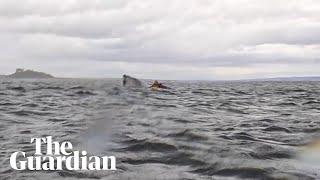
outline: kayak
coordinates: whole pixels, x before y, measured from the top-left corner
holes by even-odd
[[[162,88],[156,87],[151,87],[151,90],[154,91],[158,91],[162,90]]]

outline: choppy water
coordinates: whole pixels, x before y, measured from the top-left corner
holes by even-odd
[[[123,89],[119,80],[86,80],[64,79],[40,80],[14,80],[2,79],[0,83],[0,179],[115,179],[277,179],[320,179],[320,159],[308,158],[308,152],[304,150],[306,144],[320,136],[320,82],[165,82],[173,89],[167,92],[153,92],[146,89]],[[71,141],[76,149],[86,150],[91,154],[105,156],[113,155],[117,157],[117,171],[87,171],[83,172],[63,171],[46,172],[15,171],[10,168],[9,157],[14,151],[23,151],[34,154],[34,145],[29,143],[31,137],[40,137],[49,135],[60,141]]]

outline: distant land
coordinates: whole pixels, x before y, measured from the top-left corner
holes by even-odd
[[[55,77],[49,74],[42,72],[26,69],[18,68],[13,74],[7,75],[0,75],[0,78],[10,78],[29,79],[38,79],[55,78]],[[228,81],[242,81],[246,82],[255,81],[320,81],[320,76],[306,76],[302,77],[283,77],[263,78],[247,79],[229,80],[225,80]],[[219,80],[213,80],[216,81],[221,81]]]
[[[305,77],[282,77],[266,78],[261,78],[253,79],[237,80],[238,81],[320,81],[320,76],[307,76]]]
[[[46,73],[30,70],[27,70],[19,68],[17,68],[15,73],[5,76],[5,77],[12,78],[30,79],[34,79],[51,78],[55,78],[51,75]]]

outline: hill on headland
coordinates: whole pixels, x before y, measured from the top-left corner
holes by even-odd
[[[39,72],[31,70],[27,70],[18,68],[17,70],[16,68],[16,72],[12,74],[7,76],[7,77],[12,78],[30,78],[34,79],[43,78],[55,78],[52,75],[41,72]]]

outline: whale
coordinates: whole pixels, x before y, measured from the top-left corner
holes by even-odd
[[[132,77],[128,75],[124,74],[122,78],[122,83],[123,87],[135,88],[139,88],[143,87],[142,82],[136,78]]]

